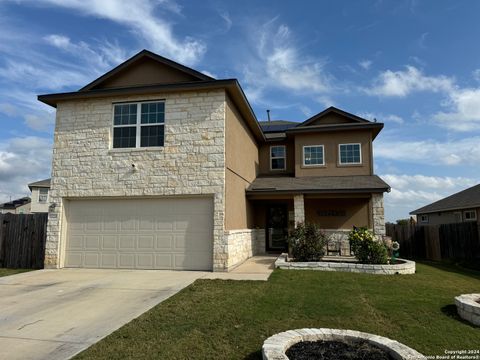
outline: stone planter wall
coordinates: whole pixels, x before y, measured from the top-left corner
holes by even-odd
[[[285,353],[290,347],[297,343],[304,341],[317,341],[321,340],[330,341],[342,341],[353,342],[366,341],[372,345],[377,347],[387,352],[395,359],[426,360],[427,358],[418,352],[394,340],[376,335],[362,332],[349,330],[331,329],[324,328],[314,329],[305,328],[303,329],[291,330],[277,334],[265,340],[262,349],[262,355],[264,360],[289,360]]]
[[[287,254],[281,254],[275,263],[275,268],[294,270],[308,270],[329,271],[363,273],[387,275],[404,274],[414,274],[416,269],[414,261],[399,259],[404,263],[391,265],[377,265],[341,262],[329,262],[325,261],[315,262],[297,262],[287,261]]]
[[[239,230],[230,230],[224,231],[224,242],[228,249],[228,264],[227,269],[230,270],[234,268],[249,258],[255,255],[264,254],[265,252],[265,229],[241,229]]]
[[[475,294],[465,294],[455,297],[455,302],[459,316],[463,319],[475,325],[480,326],[480,303],[476,302],[480,300],[480,293]]]

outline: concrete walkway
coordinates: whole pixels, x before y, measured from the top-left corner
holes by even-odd
[[[251,258],[229,273],[194,272],[189,271],[79,269],[40,270],[0,278],[0,359],[11,360],[47,359],[52,360],[68,359],[101,339],[192,283],[197,279],[267,280],[272,270],[276,257],[263,256]]]

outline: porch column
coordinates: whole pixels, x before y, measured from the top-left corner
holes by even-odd
[[[298,194],[300,195],[294,195],[294,215],[295,227],[296,227],[298,223],[304,223],[305,221],[304,197],[304,195],[302,194]]]
[[[386,234],[385,227],[384,211],[383,198],[383,193],[372,193],[372,203],[373,231],[375,235],[381,236]]]

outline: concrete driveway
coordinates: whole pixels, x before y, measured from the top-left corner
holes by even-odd
[[[19,274],[0,278],[0,359],[68,359],[187,286],[197,279],[206,276],[206,272],[173,271],[68,269],[59,270],[42,270]]]

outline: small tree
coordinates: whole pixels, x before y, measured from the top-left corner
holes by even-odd
[[[313,223],[298,223],[296,228],[292,232],[289,237],[289,243],[292,255],[295,261],[319,261],[324,256],[327,239],[325,234]]]
[[[375,240],[372,232],[365,228],[354,228],[349,234],[349,239],[352,250],[360,263],[369,264],[384,264],[388,263],[388,254],[387,247],[381,242]]]

